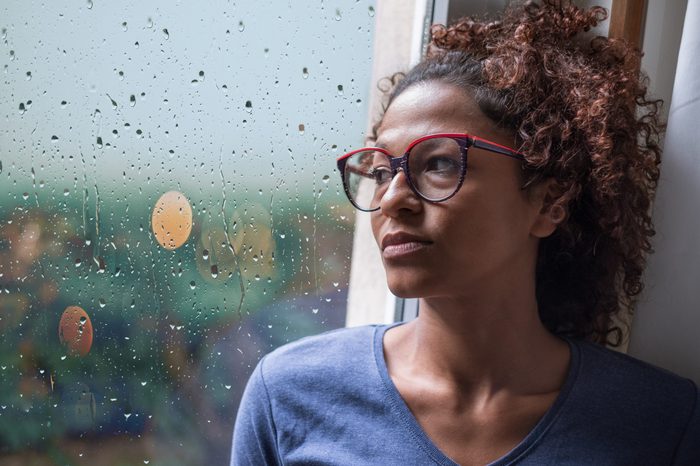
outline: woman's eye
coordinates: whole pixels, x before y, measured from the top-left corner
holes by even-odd
[[[374,167],[370,170],[370,174],[377,184],[382,184],[387,182],[391,180],[391,170],[386,167]]]
[[[450,157],[444,156],[434,156],[429,158],[427,162],[425,167],[425,171],[430,172],[436,172],[451,173],[458,170],[458,162],[454,159]]]

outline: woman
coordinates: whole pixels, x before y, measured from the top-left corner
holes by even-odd
[[[372,147],[351,152],[338,159],[347,195],[357,208],[371,212],[373,232],[382,254],[389,287],[396,296],[420,298],[420,315],[412,322],[337,330],[289,344],[264,357],[250,379],[235,424],[232,464],[498,464],[630,464],[700,464],[700,403],[695,383],[603,347],[600,343],[619,344],[622,333],[615,318],[631,305],[641,289],[641,277],[653,230],[648,210],[659,175],[657,103],[646,99],[646,88],[636,75],[640,55],[618,40],[581,40],[580,34],[606,17],[603,8],[585,10],[548,1],[510,7],[499,22],[483,23],[467,18],[450,27],[435,27],[428,57],[399,80],[391,92]]]

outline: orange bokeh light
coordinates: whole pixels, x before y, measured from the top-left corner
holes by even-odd
[[[69,354],[73,355],[84,356],[88,354],[92,345],[93,339],[93,328],[89,317],[85,310],[78,306],[68,306],[62,314],[59,324],[59,340],[68,350]]]
[[[188,239],[192,229],[192,210],[189,202],[185,196],[181,193],[176,191],[169,191],[162,195],[158,200],[153,210],[151,226],[157,241],[164,249],[173,250],[182,246]]]

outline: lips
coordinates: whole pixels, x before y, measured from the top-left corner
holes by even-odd
[[[384,235],[381,242],[382,255],[385,259],[396,258],[409,255],[421,251],[431,244],[432,242],[418,236],[404,232],[396,232]]]

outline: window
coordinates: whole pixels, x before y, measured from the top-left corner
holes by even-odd
[[[344,325],[355,212],[346,201],[334,166],[336,154],[362,143],[366,126],[375,8],[375,1],[325,1],[305,7],[293,2],[107,2],[96,0],[34,4],[13,0],[0,6],[0,64],[2,75],[0,145],[0,332],[0,461],[4,464],[221,464],[227,462],[235,411],[249,373],[263,354],[288,341]]]

